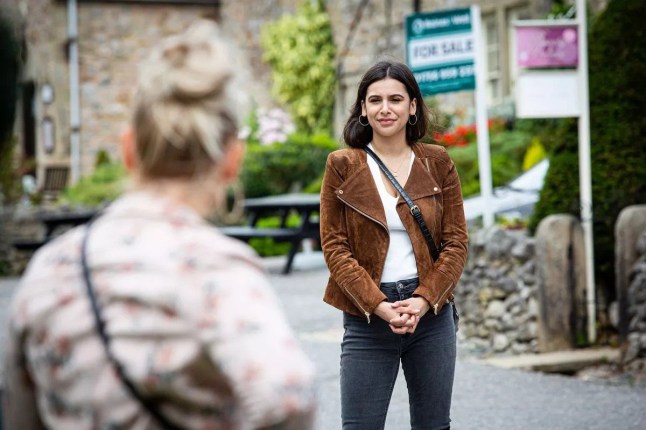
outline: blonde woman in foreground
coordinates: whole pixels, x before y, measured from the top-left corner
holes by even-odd
[[[134,188],[118,199],[95,221],[66,233],[40,250],[33,258],[13,300],[5,365],[5,429],[31,429],[311,429],[314,403],[312,365],[298,345],[255,254],[248,246],[226,237],[203,219],[222,203],[225,186],[237,177],[244,149],[237,137],[241,98],[233,78],[240,73],[213,23],[201,20],[182,34],[165,40],[155,48],[141,70],[132,123],[132,135],[123,141],[123,159],[133,179]]]

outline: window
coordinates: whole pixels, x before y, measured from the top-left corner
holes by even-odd
[[[183,5],[181,4],[190,5],[213,5],[220,6],[221,0],[79,0],[80,3],[84,2],[88,3],[100,1],[106,3],[130,3],[153,4],[162,4]]]
[[[486,76],[487,84],[487,104],[490,105],[498,103],[502,96],[501,70],[500,51],[500,42],[496,22],[496,18],[495,14],[483,15],[482,26],[484,33],[483,37],[485,42],[485,49],[487,65],[487,72]]]
[[[55,149],[55,140],[54,123],[50,117],[45,117],[42,122],[42,136],[43,148],[46,154],[52,154]]]

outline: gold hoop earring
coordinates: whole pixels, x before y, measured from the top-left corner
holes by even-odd
[[[417,115],[415,114],[411,115],[409,115],[408,123],[411,125],[413,125],[417,124],[418,120]],[[415,122],[410,123],[410,118],[411,116],[415,117]]]
[[[240,222],[243,218],[244,212],[244,197],[245,199],[244,189],[241,182],[238,180],[226,188],[229,188],[225,192],[225,196],[221,206],[216,211],[213,215],[213,219],[216,223],[233,224]]]
[[[358,120],[361,126],[365,127],[369,126],[369,123],[367,117],[366,115],[366,119],[367,123],[365,124],[361,122],[361,118],[364,117],[360,115]]]

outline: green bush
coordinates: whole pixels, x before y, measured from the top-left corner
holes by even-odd
[[[317,181],[323,172],[328,154],[339,147],[336,141],[327,135],[319,135],[309,136],[297,134],[289,135],[287,142],[267,145],[248,145],[241,177],[246,197],[256,197],[281,194],[293,191],[301,191],[313,182]]]
[[[76,184],[65,189],[59,198],[62,203],[90,206],[99,206],[115,199],[122,193],[123,189],[122,183],[126,176],[126,170],[121,163],[115,162],[98,165],[92,174],[83,178]]]
[[[604,289],[603,293],[609,301],[614,300],[614,225],[619,212],[627,206],[646,202],[646,119],[643,108],[643,80],[646,75],[646,52],[643,48],[644,30],[640,17],[646,15],[646,2],[638,2],[631,0],[612,0],[602,14],[597,17],[589,35],[589,71],[592,183],[595,245],[594,250],[597,281]],[[561,121],[556,128],[555,144],[545,146],[550,154],[550,167],[543,190],[530,226],[535,229],[540,220],[550,214],[567,212],[579,216],[578,187],[577,129],[575,120]]]
[[[249,245],[262,257],[284,255],[288,254],[291,247],[291,243],[276,243],[272,238],[254,238],[249,241]],[[261,219],[257,222],[257,227],[268,228],[276,228],[280,227],[280,217],[275,216]],[[300,216],[296,214],[291,214],[287,220],[287,227],[297,227],[300,222]]]
[[[15,159],[16,139],[8,139],[0,145],[0,203],[11,203],[16,201],[19,199],[21,192],[21,185],[19,173],[15,167]]]
[[[524,131],[500,131],[492,133],[490,137],[491,157],[492,181],[494,187],[505,185],[521,173],[524,156],[532,140],[532,136]],[[460,179],[464,197],[480,193],[477,142],[472,142],[465,146],[454,146],[447,149],[456,166]]]
[[[533,234],[542,219],[550,214],[565,213],[580,216],[578,161],[577,120],[568,119],[553,122],[547,126],[552,133],[552,138],[547,140],[545,146],[549,154],[550,165],[545,178],[543,187],[539,196],[539,200],[535,206],[528,227]]]

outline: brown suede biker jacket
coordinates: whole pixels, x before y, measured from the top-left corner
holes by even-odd
[[[320,224],[322,249],[330,274],[324,297],[325,302],[341,310],[357,316],[365,316],[370,323],[370,316],[379,303],[387,299],[379,287],[390,238],[384,209],[367,161],[365,150],[352,148],[335,151],[328,156],[321,192]],[[442,146],[417,143],[412,146],[416,156],[404,189],[420,210],[437,246],[442,246],[441,258],[433,262],[424,236],[401,196],[397,203],[397,211],[411,239],[417,266],[419,285],[414,294],[427,299],[434,313],[438,313],[451,296],[466,264],[468,238],[459,178],[455,166]]]

